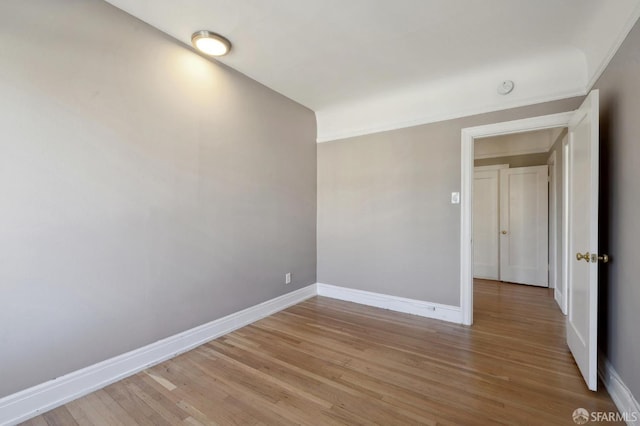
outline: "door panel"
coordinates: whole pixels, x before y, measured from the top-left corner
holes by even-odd
[[[504,169],[500,172],[500,280],[524,284],[548,287],[548,165],[541,166]]]
[[[474,172],[473,228],[474,272],[474,277],[495,280],[499,280],[499,206],[498,202],[499,192],[499,170],[479,170]]]
[[[568,271],[568,292],[567,343],[589,388],[595,391],[597,387],[597,331],[598,219],[598,177],[599,158],[598,135],[598,113],[599,91],[592,91],[575,114],[569,125],[569,155],[570,167],[568,199],[569,200],[568,215],[570,223],[569,244],[570,261]]]

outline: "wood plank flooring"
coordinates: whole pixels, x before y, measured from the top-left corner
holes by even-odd
[[[206,344],[178,357],[30,420],[27,425],[345,425],[434,425],[438,424],[487,425],[494,424],[573,425],[572,413],[579,406],[591,411],[617,411],[606,391],[589,392],[564,342],[564,320],[549,289],[475,280],[475,324],[471,328],[326,298],[316,297]]]

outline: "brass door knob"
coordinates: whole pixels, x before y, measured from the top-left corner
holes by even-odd
[[[501,232],[504,236],[505,234],[506,236],[507,232],[506,230],[502,230]]]
[[[590,262],[591,260],[591,256],[589,252],[587,252],[583,254],[579,253],[576,254],[576,258],[578,261],[583,260],[587,261],[585,262]]]

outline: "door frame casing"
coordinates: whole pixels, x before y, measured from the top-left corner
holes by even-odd
[[[476,138],[496,136],[540,130],[563,127],[568,127],[569,121],[574,116],[574,111],[567,112],[479,126],[461,129],[461,214],[460,253],[460,302],[462,317],[462,323],[466,325],[473,325],[473,234],[472,221],[474,161],[474,142]]]
[[[569,178],[571,174],[570,147],[568,134],[562,139],[562,157],[563,161],[562,178],[562,227],[562,275],[561,284],[562,288],[560,301],[557,300],[564,315],[568,314],[568,297],[569,267],[570,258],[569,253],[569,238],[570,232],[569,209],[569,200],[568,196],[569,190]]]
[[[556,297],[556,293],[558,286],[558,252],[561,244],[558,244],[558,225],[557,214],[558,210],[557,177],[557,155],[555,150],[550,155],[547,162],[549,168],[548,179],[549,190],[548,194],[549,198],[548,208],[549,212],[549,219],[548,223],[549,229],[549,288],[554,288],[554,297]]]

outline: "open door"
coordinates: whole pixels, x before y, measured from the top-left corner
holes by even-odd
[[[599,92],[595,89],[586,98],[569,123],[569,156],[570,166],[568,198],[568,214],[570,225],[568,248],[570,256],[568,271],[568,288],[567,343],[590,390],[597,391],[597,347],[598,261],[608,261],[607,256],[598,256],[598,198],[599,144]]]

